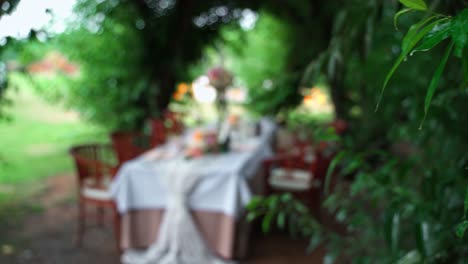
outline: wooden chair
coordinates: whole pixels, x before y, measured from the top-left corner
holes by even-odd
[[[169,134],[180,134],[182,133],[184,128],[183,123],[182,123],[180,114],[171,111],[167,111],[164,113],[164,117],[166,128],[166,132]]]
[[[113,150],[110,145],[91,144],[72,147],[70,153],[74,160],[76,167],[78,186],[78,202],[79,206],[78,217],[78,235],[77,244],[81,247],[86,225],[86,219],[90,216],[86,209],[86,205],[93,205],[97,207],[96,217],[99,224],[103,225],[103,216],[105,208],[111,208],[113,215],[113,226],[116,238],[117,248],[120,252],[120,216],[118,212],[109,190],[109,185],[111,180],[117,172],[117,166],[110,165],[116,163]]]
[[[321,190],[321,183],[316,181],[316,175],[318,167],[317,159],[309,160],[304,153],[300,152],[298,153],[288,154],[278,154],[273,157],[263,161],[264,176],[264,190],[266,195],[290,192],[296,199],[301,200],[311,211],[314,214],[319,217]]]
[[[111,134],[112,146],[114,150],[118,160],[119,164],[122,164],[127,161],[133,159],[137,157],[146,151],[150,148],[150,140],[140,133],[136,132],[115,132]]]

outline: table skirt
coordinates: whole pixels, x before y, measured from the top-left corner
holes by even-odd
[[[208,245],[213,251],[213,253],[225,259],[241,259],[245,258],[249,240],[250,226],[245,220],[237,220],[233,217],[218,212],[202,211],[198,210],[192,212],[195,222],[199,228],[203,237]],[[132,210],[122,216],[121,228],[121,249],[136,248],[144,249],[153,243],[157,238],[164,210],[162,209],[149,209],[145,210]],[[238,219],[245,219],[243,217]]]
[[[215,254],[225,259],[235,259],[239,260],[247,257],[251,228],[251,224],[246,219],[245,215],[231,216],[221,212],[207,211],[198,209],[192,212],[195,222],[199,228],[203,237]],[[150,245],[157,239],[160,225],[162,220],[164,209],[133,209],[122,215],[121,224],[121,249],[135,248],[142,249],[146,248]],[[263,178],[265,173],[260,168],[255,175],[247,181],[251,191],[255,195],[264,194]]]

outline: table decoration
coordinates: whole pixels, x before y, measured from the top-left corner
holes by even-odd
[[[228,87],[232,84],[233,76],[231,73],[221,66],[217,66],[209,70],[207,74],[211,85],[216,89],[217,93],[217,97],[215,102],[217,107],[218,113],[218,139],[223,141],[220,141],[221,149],[225,150],[227,145],[229,144],[229,133],[226,134],[226,129],[228,129],[228,125],[225,121],[227,114],[227,108],[226,91]]]
[[[191,134],[190,132],[186,142],[185,151],[185,157],[192,158],[201,156],[206,153],[215,153],[219,151],[218,146],[217,135],[216,131],[208,130],[196,129]]]

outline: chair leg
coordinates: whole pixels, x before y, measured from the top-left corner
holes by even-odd
[[[97,206],[96,211],[97,209],[97,223],[99,227],[103,227],[104,225],[104,208],[101,206]]]
[[[121,252],[121,244],[120,246],[121,240],[121,217],[117,209],[114,206],[113,215],[113,221],[115,237],[116,241],[117,251],[120,255]]]
[[[83,236],[84,236],[85,228],[86,222],[85,224],[86,214],[86,209],[85,204],[84,202],[80,200],[79,202],[78,213],[78,227],[77,242],[77,246],[80,247],[82,246]]]

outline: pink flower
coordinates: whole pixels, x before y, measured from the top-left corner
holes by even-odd
[[[231,84],[233,77],[231,73],[222,67],[218,66],[213,68],[209,70],[207,74],[210,81],[210,84],[214,87],[219,90],[223,90],[224,89]]]

